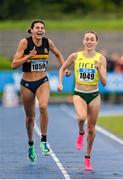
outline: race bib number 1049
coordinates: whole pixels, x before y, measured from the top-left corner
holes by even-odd
[[[79,76],[80,80],[81,81],[92,81],[96,78],[95,77],[96,70],[94,69],[80,68],[79,70],[79,74],[80,78]]]

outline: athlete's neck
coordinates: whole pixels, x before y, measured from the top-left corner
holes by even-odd
[[[83,51],[83,56],[88,57],[86,58],[91,58],[95,56],[96,55],[96,51],[94,49],[93,51],[91,50],[92,51],[86,50]]]
[[[40,39],[34,38],[32,35],[33,44],[34,42],[35,46],[39,47],[39,45],[40,47],[42,43],[42,39]]]

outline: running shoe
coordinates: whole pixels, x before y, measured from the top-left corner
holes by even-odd
[[[92,171],[93,167],[92,169],[92,166],[90,158],[85,157],[84,162],[84,166],[86,171]]]
[[[40,149],[41,147],[42,154],[48,156],[46,155],[50,155],[50,148],[49,150],[47,142],[42,141],[40,144]]]
[[[30,146],[29,145],[28,153],[28,157],[32,163],[33,162],[36,160],[36,156],[35,147],[34,145]]]
[[[85,131],[84,131],[83,135],[81,135],[79,134],[76,140],[75,146],[77,150],[81,150],[83,148],[83,144]]]

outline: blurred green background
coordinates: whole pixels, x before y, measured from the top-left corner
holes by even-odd
[[[14,30],[23,31],[27,30],[32,20],[36,19],[40,19],[45,20],[48,31],[52,31],[56,30],[59,31],[84,31],[88,29],[93,29],[102,32],[107,31],[111,31],[118,32],[123,30],[123,0],[107,0],[109,1],[101,0],[58,0],[34,0],[36,1],[30,0],[21,0],[19,3],[15,0],[8,1],[1,0],[0,11],[0,31],[9,31],[7,30],[16,31]],[[8,60],[10,57],[4,53],[0,52],[0,69],[10,69],[10,64]],[[2,37],[1,40],[2,42]],[[5,61],[6,58],[6,63]]]
[[[123,13],[122,15],[123,9],[123,1],[121,0],[107,0],[109,1],[101,0],[51,0],[34,0],[36,1],[30,0],[22,0],[18,2],[15,0],[10,0],[12,1],[6,0],[7,1],[1,0],[0,12],[0,19],[3,20],[19,20],[37,18],[42,17],[46,19],[54,19],[61,20],[73,18],[84,18],[88,19],[92,18],[96,19],[101,18],[111,18],[109,19],[116,18],[123,18]]]

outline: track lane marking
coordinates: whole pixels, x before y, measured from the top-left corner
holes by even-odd
[[[96,129],[97,131],[111,139],[120,144],[123,145],[123,140],[118,137],[112,133],[97,125],[96,124]],[[64,104],[65,105],[61,105],[60,108],[61,110],[65,112],[68,116],[74,119],[76,119],[76,115],[68,106]]]
[[[48,145],[50,149],[51,153],[52,154],[50,154],[53,159],[58,167],[62,173],[65,179],[70,180],[71,180],[70,176],[60,161],[50,146],[49,142]],[[34,129],[35,131],[40,138],[40,130],[35,120]],[[22,108],[23,113],[24,111],[23,106]],[[38,105],[37,106],[38,108]],[[36,109],[37,111],[37,108]]]
[[[56,155],[48,143],[49,149],[50,147],[51,154],[50,154],[53,159],[60,170],[65,178],[65,179],[69,179],[70,180],[71,179],[69,175],[64,167]],[[38,136],[40,137],[40,131],[38,126],[35,122],[35,124],[34,128]]]

